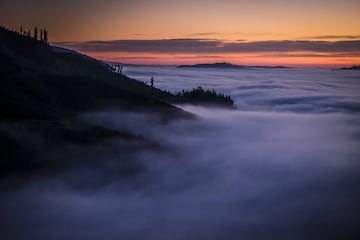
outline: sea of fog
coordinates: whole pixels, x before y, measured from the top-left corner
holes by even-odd
[[[322,69],[182,69],[172,67],[124,66],[124,74],[147,83],[153,75],[156,87],[174,92],[199,86],[216,90],[231,95],[237,106],[236,111],[187,105],[180,107],[199,116],[198,120],[181,120],[163,124],[156,116],[131,113],[112,110],[84,114],[78,117],[83,121],[113,129],[129,131],[161,145],[159,148],[144,148],[124,155],[120,148],[121,143],[116,141],[79,152],[78,158],[90,159],[99,158],[102,164],[94,167],[82,160],[82,164],[60,174],[35,179],[23,186],[0,195],[1,229],[6,239],[186,239],[300,239],[360,239],[360,71],[346,71]],[[119,176],[122,161],[130,162],[141,169],[132,174]]]

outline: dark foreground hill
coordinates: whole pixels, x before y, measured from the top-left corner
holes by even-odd
[[[73,146],[96,145],[109,139],[117,139],[133,146],[124,148],[124,152],[128,153],[139,148],[155,148],[160,145],[139,135],[135,135],[125,131],[118,131],[95,125],[88,124],[78,119],[79,114],[95,111],[101,111],[112,109],[135,113],[143,113],[156,115],[163,122],[181,118],[193,118],[194,116],[164,101],[175,97],[171,94],[149,86],[143,83],[119,74],[114,73],[103,63],[87,56],[64,51],[55,51],[45,42],[7,30],[0,27],[0,156],[0,177],[15,174],[33,174],[38,171],[46,172],[59,170],[75,162],[77,151],[69,150],[69,145]]]
[[[122,108],[127,110],[155,112],[171,117],[177,115],[188,116],[190,115],[177,108],[161,100],[172,96],[168,93],[151,87],[141,82],[129,78],[123,75],[113,73],[102,63],[89,57],[65,52],[54,52],[49,44],[0,28],[0,61],[1,69],[0,73],[1,79],[0,97],[1,117],[21,119],[25,118],[48,119],[83,111],[94,110],[105,107],[111,107]]]

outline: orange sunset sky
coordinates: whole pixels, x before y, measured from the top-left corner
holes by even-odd
[[[225,61],[237,64],[260,65],[330,66],[347,66],[360,64],[360,0],[224,0],[220,1],[208,0],[184,0],[180,1],[168,0],[90,0],[86,1],[74,0],[55,1],[51,0],[2,0],[0,4],[0,24],[10,28],[19,29],[21,25],[26,29],[36,26],[48,29],[50,43],[70,48],[100,59],[129,63],[154,64],[184,64]]]

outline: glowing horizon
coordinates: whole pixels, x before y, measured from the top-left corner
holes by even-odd
[[[76,42],[58,43],[58,45],[79,51],[95,58],[109,61],[133,64],[147,64],[151,65],[156,64],[171,65],[222,62],[230,62],[234,64],[247,65],[259,65],[272,66],[277,65],[299,67],[333,67],[357,65],[360,61],[360,50],[359,52],[360,41],[353,40],[328,42],[330,41],[272,41],[250,42],[227,42],[211,39],[167,39],[165,40],[127,40],[105,41]]]
[[[208,63],[227,62],[233,64],[255,66],[257,65],[270,66],[306,67],[325,67],[329,68],[338,67],[346,67],[360,64],[360,58],[349,58],[343,59],[328,57],[319,57],[315,58],[309,57],[262,57],[247,55],[238,55],[228,56],[228,55],[212,57],[202,57],[187,55],[179,55],[175,56],[169,55],[165,55],[143,54],[128,54],[124,57],[121,53],[111,53],[111,54],[95,52],[82,52],[85,54],[100,60],[112,62],[117,62],[127,64],[150,65],[174,65],[191,64]]]

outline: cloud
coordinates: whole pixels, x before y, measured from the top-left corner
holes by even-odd
[[[360,39],[360,35],[318,35],[320,36],[316,36],[306,37],[306,39],[324,39],[328,40],[333,39],[333,40],[340,39],[359,40]]]
[[[224,47],[230,52],[239,52],[243,53],[258,52],[304,52],[308,51],[313,52],[327,53],[346,52],[358,52],[355,54],[360,54],[360,41],[340,41],[336,42],[316,41],[263,41],[259,42],[237,43],[227,43]]]
[[[338,54],[340,53],[346,56],[360,56],[360,40],[330,42],[326,41],[269,41],[247,42],[240,41],[236,42],[225,42],[220,40],[210,39],[184,38],[186,39],[143,40],[125,40],[103,41],[75,42],[70,42],[56,43],[56,44],[87,52],[116,52],[139,53],[155,53],[162,54],[171,53],[194,54],[222,54],[226,53],[230,54],[243,53],[267,53],[306,52],[319,53]]]
[[[309,52],[303,53],[305,52],[293,52],[289,53],[285,52],[266,52],[268,53],[261,52],[263,53],[257,53],[256,56],[259,57],[268,57],[287,58],[297,57],[314,58],[325,58],[330,57],[341,58],[352,57],[356,57],[358,56],[356,52]]]
[[[82,120],[119,130],[126,129],[162,143],[165,147],[160,150],[143,149],[124,156],[121,144],[115,140],[104,145],[77,152],[78,164],[54,176],[28,181],[27,186],[1,194],[0,201],[2,231],[8,238],[27,239],[29,235],[37,239],[120,239],[233,239],[288,239],[295,236],[300,239],[316,239],[336,236],[350,238],[359,233],[357,226],[358,214],[353,210],[360,199],[358,191],[359,172],[357,157],[360,152],[352,135],[359,123],[350,125],[348,121],[358,119],[350,115],[333,114],[329,115],[280,113],[261,111],[247,112],[184,106],[189,111],[197,113],[201,118],[196,121],[181,121],[163,125],[151,116],[113,111],[86,114]],[[124,160],[141,169],[133,174],[123,175],[122,170]]]
[[[206,52],[205,49],[215,49],[223,43],[221,41],[206,39],[171,39],[167,40],[125,40],[103,41],[95,41],[79,43],[58,43],[56,44],[72,47],[83,51],[98,52],[130,52],[141,53],[145,52],[154,53],[185,53],[196,50]]]
[[[200,85],[230,93],[238,106],[238,110],[210,109],[188,105],[181,107],[200,116],[196,121],[179,121],[162,124],[161,119],[154,115],[123,112],[115,109],[83,114],[77,117],[78,121],[143,137],[134,141],[114,139],[88,147],[65,143],[57,147],[42,137],[32,124],[27,129],[24,123],[19,124],[1,123],[3,132],[9,133],[10,139],[19,141],[21,146],[29,146],[29,152],[42,156],[47,162],[54,161],[62,166],[60,170],[31,178],[26,178],[25,184],[18,186],[8,184],[21,181],[20,174],[10,177],[1,176],[1,185],[0,204],[1,237],[9,239],[27,239],[31,236],[37,239],[201,239],[319,239],[340,238],[353,239],[360,234],[358,226],[359,180],[360,108],[358,73],[315,69],[217,70],[180,69],[172,67],[150,67],[124,66],[130,77],[142,80],[154,75],[157,86],[171,91]],[[29,156],[28,152],[19,153],[21,157]],[[15,145],[9,152],[20,149]],[[37,156],[33,161],[39,163]]]
[[[214,32],[200,32],[199,33],[195,33],[188,35],[192,37],[203,36],[212,36],[218,34]]]

